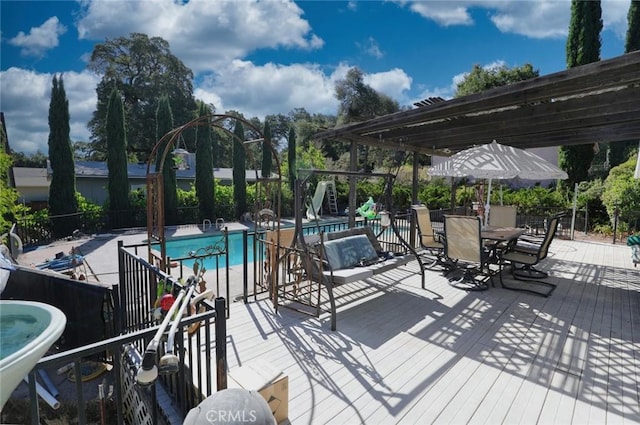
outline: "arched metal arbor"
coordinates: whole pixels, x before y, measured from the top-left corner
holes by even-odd
[[[166,272],[170,271],[167,263],[166,246],[163,179],[163,168],[166,157],[175,148],[180,136],[185,130],[196,127],[208,126],[219,129],[235,139],[239,139],[233,132],[223,125],[226,121],[238,121],[261,136],[252,140],[238,140],[244,148],[250,163],[256,174],[256,201],[254,205],[254,222],[258,222],[259,211],[263,210],[268,205],[274,214],[274,226],[279,231],[281,212],[281,185],[282,181],[279,158],[270,140],[265,139],[262,131],[250,122],[242,118],[226,114],[212,114],[199,117],[166,133],[155,145],[147,163],[146,183],[147,197],[147,231],[148,259],[150,263],[157,264],[158,258],[153,253],[152,245],[159,244],[160,250],[159,268]],[[248,146],[262,142],[262,149],[268,148],[271,152],[275,172],[265,177],[259,175],[256,160]],[[162,155],[158,156],[160,150]]]

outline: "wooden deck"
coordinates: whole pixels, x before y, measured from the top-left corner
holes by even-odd
[[[338,288],[338,331],[331,332],[328,313],[316,319],[282,307],[276,314],[268,301],[232,304],[228,328],[228,356],[230,368],[261,358],[275,364],[289,376],[289,419],[292,424],[375,424],[480,423],[569,424],[640,423],[639,391],[640,359],[640,268],[633,268],[629,246],[554,240],[544,268],[552,273],[549,280],[559,285],[549,298],[494,287],[484,292],[466,292],[452,287],[438,272],[427,272],[427,290],[421,290],[416,262],[379,277]]]

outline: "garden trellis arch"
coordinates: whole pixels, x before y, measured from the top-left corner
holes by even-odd
[[[258,212],[268,205],[273,212],[274,216],[273,226],[279,230],[281,213],[281,187],[282,181],[280,163],[277,153],[270,139],[266,139],[262,131],[250,122],[238,116],[226,114],[210,114],[196,118],[191,121],[168,132],[155,144],[148,159],[146,175],[147,210],[147,235],[148,259],[150,263],[156,264],[158,259],[154,256],[152,246],[156,244],[160,246],[160,261],[159,268],[166,272],[170,272],[167,260],[165,226],[163,179],[163,169],[165,160],[170,151],[176,148],[181,136],[184,131],[192,128],[208,126],[218,129],[235,139],[239,139],[234,133],[222,124],[229,122],[238,121],[259,135],[255,140],[239,140],[245,150],[249,163],[256,174],[256,200],[253,213],[254,221],[258,224]],[[274,168],[270,176],[264,177],[259,174],[256,160],[248,146],[261,142],[263,149],[268,148],[271,152]],[[157,155],[162,148],[162,156]]]

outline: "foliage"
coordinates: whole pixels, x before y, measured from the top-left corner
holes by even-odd
[[[11,157],[3,150],[6,145],[6,138],[3,127],[0,125],[0,235],[8,231],[16,217],[17,207],[16,203],[19,197],[18,191],[8,185],[8,172],[11,166]]]
[[[466,74],[463,80],[456,85],[455,97],[459,97],[484,91],[493,88],[507,85],[516,82],[534,78],[539,76],[539,70],[534,70],[532,64],[526,64],[520,67],[509,68],[505,65],[502,65],[489,68],[485,68],[475,64],[470,73]]]
[[[96,44],[87,67],[102,77],[96,89],[98,100],[97,108],[89,124],[95,149],[94,159],[103,161],[106,150],[106,118],[108,98],[114,87],[123,95],[126,121],[127,137],[131,149],[138,154],[138,160],[146,161],[157,139],[154,139],[155,113],[158,106],[158,94],[166,94],[171,101],[175,122],[181,125],[192,119],[195,108],[192,83],[193,77],[192,71],[170,52],[169,43],[158,36],[149,38],[146,34],[133,33],[126,37],[120,37]],[[196,147],[192,145],[187,147],[192,150]]]
[[[580,183],[578,187],[577,204],[577,209],[584,211],[585,209],[591,225],[591,227],[610,222],[609,218],[605,207],[602,202],[602,198],[605,188],[602,179],[596,179],[589,181]]]
[[[633,51],[640,50],[640,0],[632,0],[629,9],[627,17],[628,21],[628,28],[626,36],[625,45],[625,54]]]
[[[244,131],[244,127],[241,121],[236,120],[234,131],[233,144],[233,197],[235,208],[234,218],[239,219],[243,214],[247,212],[246,181],[246,162],[245,151],[243,143],[245,139]]]
[[[431,209],[446,209],[450,207],[451,201],[451,187],[444,178],[435,178],[425,185],[419,190],[418,197],[419,202],[426,205]]]
[[[400,109],[398,102],[386,95],[378,92],[370,86],[364,83],[364,76],[362,71],[356,67],[349,69],[344,79],[336,81],[335,86],[335,96],[339,103],[338,114],[338,124],[345,124],[363,121],[384,115],[399,111]],[[359,153],[358,161],[361,167],[369,171],[373,171],[375,161],[370,161],[369,154],[372,149],[369,145],[358,145]],[[382,158],[380,153],[381,149],[377,148],[379,160]]]
[[[378,177],[374,179],[359,179],[356,184],[356,205],[359,206],[368,200],[370,196],[373,200],[379,203],[385,203],[386,200],[384,191],[385,189],[384,181]],[[394,203],[393,208],[397,207]]]
[[[343,124],[362,121],[393,112],[399,111],[399,104],[388,96],[379,93],[370,86],[364,83],[364,76],[362,71],[356,67],[349,69],[344,79],[336,81],[335,86],[335,97],[339,101],[338,116],[338,124]]]
[[[76,223],[76,228],[81,227],[86,232],[95,232],[101,229],[104,223],[102,207],[85,199],[80,192],[75,192],[75,197],[78,207],[78,212],[82,213],[81,224]]]
[[[297,166],[296,155],[297,151],[296,146],[296,136],[295,127],[291,126],[288,137],[288,144],[287,157],[288,171],[289,187],[292,193],[295,191],[295,181],[297,177]]]
[[[26,154],[23,152],[11,152],[13,167],[18,167],[45,168],[47,165],[47,156],[38,150],[35,154]]]
[[[198,125],[196,132],[196,152],[195,156],[196,164],[196,170],[195,189],[198,200],[200,219],[208,218],[213,220],[216,216],[215,207],[215,185],[213,167],[213,151],[211,125]],[[198,115],[201,117],[211,114],[210,108],[204,103],[200,101]]]
[[[62,77],[53,76],[48,120],[50,133],[48,139],[49,157],[52,170],[52,175],[49,192],[49,206],[51,215],[65,215],[77,212],[78,205],[75,196],[75,169],[69,136],[70,132],[70,124],[69,107]],[[75,228],[75,224],[70,217],[56,219],[52,230],[56,237],[66,236],[71,234]]]
[[[270,147],[272,144],[272,136],[271,127],[268,120],[265,120],[264,128],[263,132],[264,140],[262,144],[262,155],[261,172],[261,176],[267,178],[271,176],[272,168],[272,151]]]
[[[605,181],[604,186],[605,188],[602,197],[602,202],[605,206],[612,223],[617,209],[618,210],[620,219],[629,223],[637,223],[640,218],[640,179],[634,179],[633,176],[635,165],[635,159],[633,154],[625,163],[611,169],[609,175]]]
[[[215,183],[216,191],[215,196],[217,217],[222,217],[226,220],[235,220],[235,212],[234,193],[233,186],[226,186],[222,185],[218,182]]]
[[[106,119],[108,155],[107,159],[108,175],[108,196],[110,209],[115,210],[129,210],[129,187],[126,152],[126,131],[124,125],[124,110],[120,94],[115,88],[111,94],[109,101],[107,115]]]
[[[172,154],[173,146],[167,146],[170,141],[167,137],[166,142],[159,146],[156,155],[156,171],[160,171],[160,163],[163,153],[167,151],[162,167],[163,181],[164,203],[165,223],[171,225],[177,224],[177,193],[176,172],[174,168],[174,155]],[[168,96],[163,95],[158,102],[158,107],[156,113],[156,140],[160,141],[162,137],[173,129],[173,116]]]
[[[600,33],[602,29],[601,8],[600,1],[571,0],[571,16],[566,47],[566,53],[567,67],[569,68],[594,62],[600,60],[600,50],[601,46]],[[587,180],[588,172],[594,157],[594,152],[592,144],[570,146],[561,146],[559,150],[559,166],[568,173],[568,178],[563,184],[571,191],[576,183]]]
[[[312,145],[305,148],[298,146],[296,150],[297,155],[296,161],[298,165],[297,169],[319,169],[323,170],[326,169],[326,163],[325,158],[323,154],[319,149]]]

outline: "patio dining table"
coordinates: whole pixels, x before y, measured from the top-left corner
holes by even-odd
[[[481,230],[481,238],[485,240],[499,242],[504,242],[508,243],[516,239],[517,239],[528,231],[524,228],[508,227],[486,226]]]

